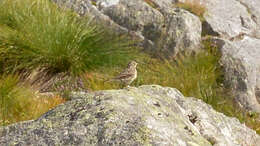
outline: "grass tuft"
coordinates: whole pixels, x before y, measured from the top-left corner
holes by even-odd
[[[78,75],[88,70],[99,68],[106,65],[117,65],[121,63],[125,63],[130,59],[131,45],[131,41],[125,36],[121,35],[117,35],[106,29],[101,24],[94,24],[90,17],[79,18],[76,14],[71,11],[64,8],[59,8],[48,0],[2,0],[0,4],[0,58],[5,61],[5,70],[8,71],[31,70],[39,68],[45,68],[55,73],[58,72],[67,72],[74,75]]]
[[[34,91],[28,87],[24,86],[18,84],[19,80],[18,76],[14,75],[4,75],[0,77],[0,124],[4,126],[5,125],[11,124],[20,121],[30,120],[38,118],[41,115],[59,104],[60,104],[66,101],[62,98],[57,96],[55,97],[40,96]]]

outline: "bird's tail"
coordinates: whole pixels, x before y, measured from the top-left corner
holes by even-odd
[[[108,79],[104,81],[104,83],[108,82],[119,81],[121,81],[117,78],[110,78],[112,79]]]
[[[104,81],[104,83],[109,82],[111,82],[111,79],[108,79]]]

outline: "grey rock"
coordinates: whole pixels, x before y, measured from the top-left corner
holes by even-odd
[[[260,38],[260,8],[259,10],[260,5],[260,1],[258,0],[238,0],[239,2],[247,8],[247,10],[251,16],[252,20],[257,24],[257,27],[255,31],[252,35],[255,37]]]
[[[95,6],[88,0],[72,0],[68,1],[60,0],[52,0],[60,5],[65,5],[70,8],[71,8],[77,12],[81,15],[87,14],[94,17],[98,23],[102,22],[106,26],[110,27],[118,31],[130,34],[131,36],[136,37],[147,50],[151,50],[157,52],[162,52],[170,56],[174,56],[180,51],[184,50],[193,51],[197,51],[201,38],[201,23],[198,17],[194,15],[187,11],[180,9],[173,9],[172,5],[174,2],[174,0],[168,0],[160,1],[156,0],[152,1],[151,0],[152,4],[148,3],[143,0],[95,0]]]
[[[109,5],[106,7],[104,7],[103,2],[102,3],[101,0],[97,4],[103,6],[99,6],[100,11],[111,18],[112,20],[121,26],[133,31],[140,32],[141,32],[143,35],[145,31],[148,34],[155,34],[148,37],[149,40],[157,39],[154,37],[159,37],[153,32],[158,32],[158,31],[161,27],[162,24],[163,26],[163,15],[158,11],[154,9],[149,5],[143,1],[141,0],[130,1],[126,0],[120,0],[119,4],[113,5]]]
[[[260,112],[260,107],[259,103],[260,99],[260,80],[260,47],[259,49],[260,43],[260,32],[260,8],[260,1],[256,0],[197,0],[208,9],[204,15],[205,21],[203,24],[203,32],[208,32],[208,34],[214,35],[219,37],[222,45],[220,46],[222,54],[221,62],[223,65],[225,72],[225,84],[231,87],[234,95],[241,107],[251,110],[255,111]],[[180,0],[183,2],[192,0]]]
[[[222,39],[218,39],[218,43],[221,50],[222,56],[220,61],[224,69],[225,75],[225,84],[232,89],[234,97],[243,108],[257,112],[260,112],[260,98],[259,94],[260,84],[260,40],[255,38],[247,37],[249,36],[245,36],[239,40],[234,41],[230,41]]]
[[[168,15],[166,14],[171,12],[173,7],[172,6],[178,1],[176,0],[151,0],[150,3],[152,3],[154,8],[158,10],[162,13]]]
[[[223,38],[230,39],[228,38],[234,37],[240,34],[240,33],[244,33],[250,35],[254,33],[257,28],[257,25],[253,18],[252,20],[251,14],[246,6],[239,2],[239,0],[198,0],[206,7],[207,11],[204,15],[205,21],[205,29],[209,29],[205,31],[207,31],[211,34],[216,35],[216,34]],[[179,0],[183,2],[186,1],[192,1],[190,0]]]
[[[97,23],[102,24],[108,28],[109,28],[120,34],[121,33],[126,33],[128,30],[115,23],[107,16],[102,13],[88,0],[51,0],[54,2],[58,5],[62,7],[64,7],[64,6],[73,10],[81,16],[83,16],[87,15],[93,21]]]
[[[248,12],[250,13],[253,20],[259,25],[260,23],[260,11],[259,7],[260,5],[260,1],[254,0],[238,0],[240,3],[246,7]]]
[[[160,40],[157,42],[161,43],[158,45],[159,44],[156,44],[158,49],[159,48],[165,52],[171,54],[175,55],[180,52],[185,51],[194,51],[194,52],[198,51],[198,47],[200,46],[202,28],[201,23],[198,17],[192,14],[185,10],[177,8],[173,8],[170,15],[169,13],[164,17],[165,25],[165,29],[164,27]],[[160,44],[161,44],[163,44],[162,46]]]
[[[121,0],[119,4],[108,7],[102,9],[103,13],[107,15],[118,24],[132,31],[140,32],[148,41],[152,43],[153,48],[162,50],[168,54],[173,54],[173,56],[182,49],[188,49],[186,48],[194,49],[200,44],[201,24],[198,18],[186,11],[181,9],[172,9],[171,13],[172,14],[168,13],[164,16],[161,12],[151,7],[142,0],[136,1]]]
[[[256,145],[260,138],[255,131],[251,130],[234,118],[227,117],[221,113],[217,112],[210,106],[198,99],[185,97],[176,89],[154,85],[142,86],[138,88],[132,87],[126,89],[101,91],[92,93],[77,92],[73,94],[72,100],[65,103],[48,112],[36,120],[23,122],[0,128],[0,146],[15,145],[108,145],[175,145],[186,146],[197,145],[201,146],[212,145],[221,146]]]

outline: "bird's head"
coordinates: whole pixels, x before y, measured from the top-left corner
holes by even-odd
[[[128,63],[128,68],[136,68],[136,67],[138,63],[134,61],[132,61]]]

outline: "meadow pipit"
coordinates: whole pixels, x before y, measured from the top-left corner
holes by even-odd
[[[123,83],[123,85],[129,87],[129,86],[137,77],[137,72],[136,67],[138,63],[134,62],[136,61],[132,61],[128,63],[127,68],[123,71],[117,76],[107,81],[114,81],[112,80],[121,81],[119,82]]]

